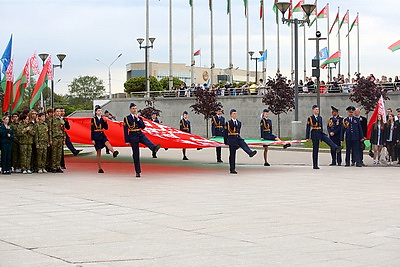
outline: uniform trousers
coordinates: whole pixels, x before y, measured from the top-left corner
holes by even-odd
[[[53,137],[52,142],[51,161],[52,161],[51,168],[54,170],[60,169],[61,167],[61,161],[63,150],[64,137]]]
[[[328,136],[322,133],[319,134],[321,135],[313,136],[312,135],[313,153],[313,167],[318,167],[318,159],[319,145],[320,141],[323,141],[330,146],[331,149],[336,150],[337,146]]]
[[[141,136],[129,136],[129,142],[131,145],[132,150],[133,154],[132,155],[134,163],[134,165],[136,173],[141,173],[140,158],[140,152],[139,143],[141,143],[148,147],[151,151],[154,151],[155,147],[155,145],[143,134],[139,135]]]
[[[342,157],[341,152],[336,152],[336,149],[331,148],[331,152],[332,164],[336,164],[341,165],[342,163]],[[340,146],[341,144],[341,143],[340,139],[331,139],[335,145]]]
[[[37,164],[38,170],[42,170],[45,169],[46,165],[47,157],[47,143],[45,142],[43,143],[39,142],[39,148],[37,148]]]
[[[346,165],[350,165],[351,154],[352,156],[353,154],[353,159],[356,165],[361,165],[360,156],[360,141],[358,140],[347,140],[346,138],[346,154],[345,161]]]
[[[235,171],[236,154],[236,150],[240,147],[241,148],[248,154],[249,154],[252,152],[249,147],[242,138],[238,139],[238,145],[229,145],[229,153],[230,151],[229,157],[230,171]]]
[[[20,151],[21,167],[22,171],[30,170],[30,166],[32,153],[32,144],[21,144],[19,145]]]

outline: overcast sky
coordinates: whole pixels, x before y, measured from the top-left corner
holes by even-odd
[[[144,51],[138,48],[137,37],[145,37],[145,0],[21,0],[0,0],[1,19],[0,52],[2,54],[12,32],[13,38],[14,71],[16,76],[20,73],[27,58],[35,51],[39,53],[49,53],[53,55],[53,62],[57,63],[55,55],[62,52],[67,55],[61,71],[58,67],[55,72],[55,80],[62,79],[56,86],[56,93],[67,93],[69,83],[78,76],[95,75],[104,81],[104,85],[108,88],[108,72],[107,67],[96,61],[96,57],[108,65],[121,53],[123,54],[111,68],[113,93],[123,92],[123,84],[126,79],[126,64],[132,62],[144,62]],[[392,77],[399,74],[400,51],[392,52],[386,48],[400,38],[398,28],[400,17],[398,13],[400,6],[399,0],[367,1],[363,0],[341,1],[329,1],[331,25],[340,6],[340,21],[348,8],[350,12],[350,24],[354,21],[356,14],[360,12],[360,45],[361,73],[366,74],[373,73],[378,77],[385,75]],[[175,63],[190,64],[190,7],[187,0],[173,0],[173,57]],[[156,38],[151,55],[151,61],[168,62],[168,0],[150,0],[150,36]],[[219,68],[226,68],[228,64],[228,17],[226,13],[226,0],[214,0],[215,65]],[[243,0],[231,0],[233,21],[233,66],[246,69],[246,29]],[[210,26],[208,4],[208,0],[193,0],[195,8],[195,47],[202,50],[202,65],[210,66]],[[272,10],[273,0],[265,0],[266,30],[266,47],[268,51],[267,73],[272,77],[276,71],[276,29],[275,16]],[[250,34],[250,50],[256,51],[261,50],[261,23],[259,17],[259,0],[249,0]],[[283,73],[290,76],[290,28],[281,24],[281,69]],[[343,25],[341,34],[342,62],[342,73],[347,73],[347,25]],[[356,71],[357,28],[354,28],[350,35],[351,65],[351,74]],[[299,50],[300,48],[299,67],[300,78],[303,76],[303,30],[300,29]],[[315,54],[315,42],[307,41],[307,65],[311,66],[311,59]],[[324,37],[328,36],[326,19],[318,19],[318,28]],[[338,40],[336,34],[330,34],[331,53],[337,52]],[[307,38],[315,36],[315,26],[306,30]],[[318,12],[326,5],[327,1],[318,1]],[[255,69],[254,60],[250,66],[251,71]],[[307,74],[312,71],[310,66]],[[309,4],[314,1],[304,1]],[[321,46],[326,46],[326,41]]]

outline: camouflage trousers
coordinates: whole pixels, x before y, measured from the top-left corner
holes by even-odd
[[[19,146],[20,162],[22,171],[30,170],[30,166],[32,154],[32,144],[20,144]]]
[[[52,161],[51,168],[54,170],[60,169],[61,167],[61,160],[64,144],[64,138],[62,137],[57,137],[52,139],[52,144],[51,163]]]
[[[47,145],[49,145],[45,142],[43,143],[39,143],[39,149],[38,147],[36,151],[37,155],[37,164],[38,170],[42,170],[45,169],[47,160]]]
[[[20,164],[19,147],[19,143],[15,142],[13,142],[12,145],[12,167],[14,167],[14,169],[18,169],[20,168]]]

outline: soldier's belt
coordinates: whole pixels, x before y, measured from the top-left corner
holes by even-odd
[[[228,133],[228,135],[239,135],[239,133]]]
[[[128,129],[129,132],[134,132],[141,131],[141,129]]]
[[[312,130],[321,130],[321,127],[312,127]]]
[[[223,128],[223,126],[214,126],[217,128]]]
[[[94,132],[103,132],[105,130],[101,129],[98,129],[94,130]]]

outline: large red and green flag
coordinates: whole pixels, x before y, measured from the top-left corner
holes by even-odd
[[[328,18],[328,14],[329,16],[328,12],[329,12],[328,8],[328,4],[318,13],[317,18]]]
[[[343,24],[348,24],[349,22],[349,10],[347,10],[347,11],[339,25],[339,30],[340,30]]]
[[[295,12],[303,12],[302,7],[303,3],[304,5],[304,0],[300,0],[293,9],[292,11]]]
[[[400,40],[396,42],[387,48],[389,49],[393,52],[400,49]]]
[[[334,21],[330,29],[329,34],[331,33],[335,25],[335,24],[339,22],[339,12],[338,12]]]
[[[328,58],[321,64],[321,68],[324,69],[328,64],[332,63],[336,63],[340,62],[341,52],[340,50],[339,50]]]
[[[359,21],[358,16],[357,14],[357,16],[353,22],[350,27],[350,29],[347,35],[345,36],[348,37],[354,26],[358,26]]]
[[[3,100],[2,109],[3,113],[9,111],[13,93],[13,83],[14,79],[13,70],[13,60],[11,59],[8,64],[8,65],[5,75],[6,73],[6,83],[4,96]]]
[[[227,0],[227,14],[229,14],[231,9],[231,0]]]
[[[39,99],[43,90],[48,86],[48,80],[52,80],[53,79],[52,70],[52,65],[51,56],[49,56],[41,72],[37,82],[31,96],[30,103],[30,109],[32,109],[34,105]]]
[[[263,17],[264,0],[263,2],[263,0],[260,0],[260,19],[264,18]]]
[[[22,105],[26,87],[27,87],[30,81],[30,59],[28,59],[21,74],[20,74],[14,84],[14,90],[15,94],[11,110],[13,114],[14,113],[18,110],[21,105]]]

